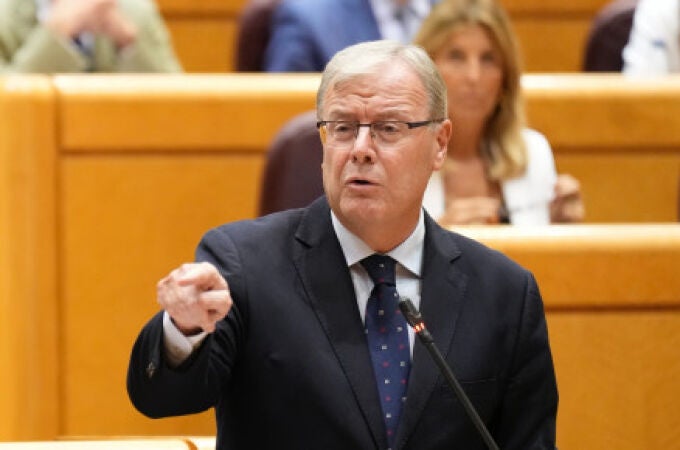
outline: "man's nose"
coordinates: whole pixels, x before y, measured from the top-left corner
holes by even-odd
[[[370,127],[365,126],[361,127],[358,127],[356,136],[352,152],[352,160],[358,162],[371,162],[375,156],[375,144]]]

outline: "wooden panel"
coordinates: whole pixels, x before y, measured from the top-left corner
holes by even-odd
[[[158,0],[159,7],[172,37],[175,49],[185,72],[192,73],[221,73],[233,71],[235,58],[234,53],[236,46],[238,23],[238,17],[246,0]]]
[[[55,161],[55,97],[48,78],[39,76],[0,77],[0,348],[0,440],[39,439],[51,439],[56,436],[58,424],[57,413],[58,404],[57,377],[58,371],[56,274]]]
[[[680,76],[671,76],[653,79],[621,76],[617,74],[606,74],[542,75],[536,74],[523,76],[522,83],[526,95],[527,109],[530,125],[546,134],[555,149],[600,148],[617,152],[628,149],[653,147],[677,152],[680,145],[680,101]]]
[[[610,225],[554,225],[537,229],[507,226],[483,227],[457,227],[453,229],[501,251],[533,272],[541,288],[542,294],[548,308],[634,308],[659,306],[680,308],[680,279],[677,275],[680,264],[680,224]]]
[[[610,151],[594,148],[590,151],[585,150],[581,153],[557,150],[556,157],[557,167],[560,172],[571,174],[580,180],[588,222],[608,222],[614,220],[622,222],[673,222],[678,220],[678,196],[678,184],[680,180],[680,153],[670,154],[666,151],[656,151],[652,148],[633,151],[626,154],[614,154]]]
[[[676,405],[680,394],[680,310],[658,311],[652,309],[643,311],[601,312],[549,312],[548,323],[560,394],[557,428],[558,447],[566,449],[612,449],[629,450],[652,449],[677,449],[680,436],[680,408]]]
[[[585,46],[591,25],[596,15],[610,0],[581,0],[567,1],[523,0],[501,0],[503,5],[509,13],[513,27],[518,37],[522,51],[525,71],[530,72],[581,72]]]
[[[552,144],[559,169],[577,177],[582,182],[587,211],[586,220],[590,222],[651,221],[675,221],[677,217],[677,180],[680,169],[680,99],[680,77],[657,80],[628,79],[617,75],[526,75],[523,79],[530,125],[544,133]],[[225,149],[263,153],[282,124],[295,114],[313,108],[318,75],[256,75],[232,74],[217,76],[196,75],[190,76],[103,77],[58,76],[55,81],[63,95],[61,114],[64,123],[78,123],[82,126],[65,128],[62,136],[65,150],[69,152],[114,151],[156,151],[169,152],[189,150],[221,151]],[[135,120],[130,119],[130,111],[135,111]]]
[[[102,76],[98,77],[76,76],[56,76],[55,83],[62,94],[61,119],[63,124],[81,124],[64,127],[62,136],[64,149],[68,151],[118,151],[159,150],[164,152],[189,149],[193,150],[220,151],[226,148],[252,151],[263,153],[276,132],[287,120],[296,114],[314,108],[315,94],[319,80],[318,75],[251,75],[234,74],[221,76],[195,75]],[[136,120],[130,120],[133,112]]]
[[[595,75],[525,75],[523,80],[530,126],[545,134],[552,146],[559,171],[575,175],[582,182],[587,222],[613,222],[676,221],[678,217],[678,185],[680,174],[680,79],[676,76],[651,80],[599,74]]]
[[[560,394],[557,430],[559,448],[589,449],[612,448],[631,450],[659,448],[677,448],[676,442],[680,436],[680,410],[675,403],[680,393],[680,284],[677,273],[680,262],[680,224],[658,225],[586,225],[552,226],[542,229],[525,229],[514,227],[460,227],[455,229],[504,252],[535,274],[546,305],[550,338]]]
[[[65,327],[62,340],[63,378],[62,434],[73,436],[131,434],[214,434],[214,413],[163,420],[146,419],[131,406],[125,390],[126,367],[134,339],[142,326],[158,309],[155,300],[155,283],[180,263],[193,260],[193,251],[202,234],[211,227],[255,214],[258,177],[261,171],[261,160],[253,156],[225,154],[141,155],[118,155],[74,156],[65,158],[62,167],[61,215],[62,317]],[[107,405],[105,420],[102,415],[102,405]]]
[[[581,72],[584,48],[591,21],[590,17],[523,17],[519,17],[512,21],[519,42],[525,72]]]
[[[198,73],[210,73],[229,72],[233,70],[237,22],[230,17],[212,16],[206,18],[196,17],[182,17],[168,16],[165,21],[171,36],[175,50],[185,72]]]
[[[222,14],[237,15],[242,9],[248,0],[156,0],[159,8],[163,14],[188,15],[203,15],[207,16],[211,15]]]
[[[193,450],[193,444],[186,440],[179,439],[156,439],[152,438],[148,439],[123,439],[115,438],[114,439],[86,440],[35,441],[25,442],[10,442],[0,443],[0,450]]]
[[[550,1],[542,0],[501,0],[501,3],[512,16],[523,15],[548,15],[555,14],[559,15],[582,14],[593,15],[611,0],[571,0],[567,2]]]
[[[202,233],[214,225],[255,215],[264,152],[278,128],[294,114],[313,108],[318,75],[230,75],[212,76],[58,76],[53,79],[59,95],[59,213],[60,321],[65,327],[60,341],[62,406],[61,435],[168,434],[213,434],[214,420],[211,413],[159,421],[145,419],[131,407],[124,389],[124,377],[131,345],[142,324],[156,311],[154,288],[156,281],[179,263],[192,259],[192,251]],[[524,80],[532,125],[545,133],[554,146],[559,167],[583,177],[587,207],[599,210],[599,219],[611,221],[640,214],[654,220],[676,210],[680,124],[676,124],[680,78],[646,81],[607,76],[528,76]],[[535,272],[548,306],[556,350],[572,339],[583,346],[589,335],[576,335],[568,314],[621,314],[644,334],[679,309],[680,226],[588,226],[584,225],[528,230],[496,227],[496,245]],[[563,374],[571,358],[568,349],[556,354],[563,402],[574,395],[598,395],[587,385],[570,385]],[[560,418],[560,430],[579,430],[580,412],[568,400]],[[615,360],[606,366],[585,366],[591,377],[600,377],[631,362]],[[649,324],[635,314],[651,311],[659,315]],[[535,234],[528,242],[511,238],[522,232]],[[101,404],[110,405],[110,413],[102,421]],[[601,408],[615,410],[620,404],[604,401]],[[554,318],[562,313],[566,319],[553,327]],[[656,192],[660,210],[648,197]],[[637,416],[624,418],[639,425]],[[603,448],[579,444],[574,448]],[[103,322],[112,328],[102,333]]]
[[[81,151],[165,148],[168,140],[175,142],[175,148],[211,149],[244,147],[250,149],[266,147],[279,126],[292,115],[314,108],[315,96],[319,81],[318,74],[230,74],[226,75],[185,75],[107,76],[61,75],[55,77],[55,84],[62,95],[60,109],[62,123],[86,122],[88,126],[68,127],[64,130],[63,144],[68,151]],[[555,149],[565,148],[570,151],[598,147],[616,152],[650,146],[675,153],[680,145],[680,77],[674,76],[655,80],[623,77],[618,75],[579,75],[524,75],[523,82],[530,125],[546,134]],[[144,119],[136,122],[129,120],[132,111]],[[107,120],[99,120],[105,112]]]

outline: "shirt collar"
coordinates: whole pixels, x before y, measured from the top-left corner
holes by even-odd
[[[380,22],[386,20],[386,18],[393,18],[396,12],[400,7],[392,0],[370,0],[371,6],[376,18]],[[409,9],[416,16],[422,20],[429,14],[434,2],[433,0],[410,0],[405,3],[405,7]]]
[[[386,254],[391,257],[413,274],[420,277],[421,273],[423,254],[425,230],[423,209],[421,208],[419,218],[416,227],[409,237],[397,247]],[[337,236],[346,259],[347,266],[350,267],[374,253],[372,249],[358,237],[348,230],[337,218],[335,214],[331,210],[331,216],[333,227]]]

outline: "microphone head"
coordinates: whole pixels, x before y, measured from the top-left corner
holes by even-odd
[[[398,305],[404,317],[411,327],[415,327],[422,322],[422,317],[418,310],[417,311],[411,300],[407,297],[400,297]]]

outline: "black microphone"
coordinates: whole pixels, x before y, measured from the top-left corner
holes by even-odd
[[[415,307],[409,298],[405,297],[401,297],[399,303],[399,307],[406,320],[414,330],[416,334],[427,349],[442,373],[455,393],[456,396],[464,407],[467,414],[478,430],[482,438],[490,450],[499,450],[498,446],[493,439],[467,396],[437,347],[431,334],[427,329],[420,313]]]

